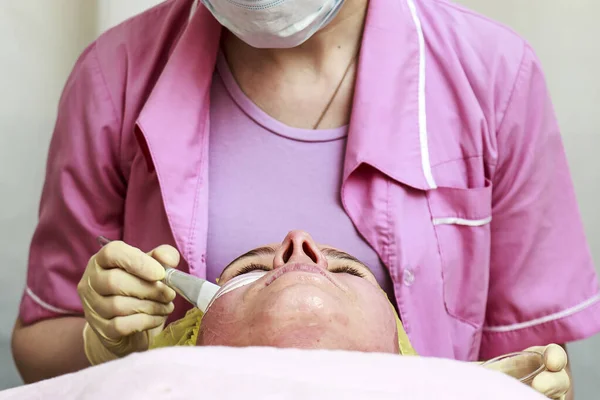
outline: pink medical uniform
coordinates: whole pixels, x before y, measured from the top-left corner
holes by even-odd
[[[347,132],[347,126],[334,129],[314,130],[293,128],[279,122],[265,113],[248,98],[237,84],[221,52],[217,61],[217,69],[211,90],[211,125],[209,143],[209,169],[208,235],[206,256],[207,278],[214,282],[227,264],[248,250],[281,240],[292,227],[311,232],[317,242],[349,251],[369,267],[390,299],[394,299],[393,285],[388,272],[376,253],[356,230],[341,204],[340,189]]]
[[[370,0],[366,22],[340,184],[341,203],[352,224],[385,264],[392,279],[396,302],[410,340],[419,354],[465,360],[484,358],[538,344],[579,340],[600,331],[600,293],[584,232],[555,115],[549,97],[540,63],[529,45],[511,30],[443,0]],[[219,46],[221,27],[203,5],[194,10],[192,0],[168,0],[104,34],[83,53],[66,84],[50,149],[38,224],[31,245],[27,283],[19,315],[25,324],[83,312],[75,289],[90,256],[97,251],[96,235],[121,239],[146,251],[165,242],[177,246],[183,256],[182,269],[206,277],[209,212],[209,148],[211,128],[211,90]],[[179,299],[173,319],[182,315],[188,306]]]

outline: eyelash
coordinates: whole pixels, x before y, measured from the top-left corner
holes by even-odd
[[[366,278],[366,275],[360,271],[356,268],[348,265],[342,265],[344,266],[335,267],[329,270],[330,272],[335,273],[346,273],[362,278]]]
[[[329,270],[329,272],[336,273],[346,273],[362,278],[366,278],[366,275],[360,271],[356,268],[348,265],[344,265],[336,267]],[[253,271],[260,270],[269,272],[271,269],[264,265],[251,263],[245,266],[239,270],[235,273],[234,277],[248,273]]]
[[[251,263],[245,266],[235,273],[234,277],[237,276],[242,275],[246,273],[258,270],[267,271],[267,272],[272,270],[271,269],[264,265]]]

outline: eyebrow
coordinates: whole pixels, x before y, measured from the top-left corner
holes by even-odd
[[[270,246],[264,246],[249,251],[236,258],[223,269],[221,276],[233,265],[245,259],[255,257],[268,256],[272,256],[276,253],[276,249]],[[371,269],[365,264],[356,258],[345,252],[331,248],[325,247],[320,250],[325,257],[332,260],[349,261],[359,264],[371,272]]]

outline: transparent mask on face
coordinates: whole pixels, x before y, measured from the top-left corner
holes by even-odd
[[[235,277],[231,279],[222,286],[216,293],[208,305],[206,309],[207,312],[216,300],[224,295],[242,287],[249,285],[255,282],[264,276],[269,272],[265,271],[253,271]]]

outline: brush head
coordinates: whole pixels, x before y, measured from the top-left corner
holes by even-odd
[[[203,313],[207,311],[209,305],[221,287],[208,281],[204,281],[201,285],[197,298],[196,303],[196,307],[200,309]]]
[[[174,290],[191,304],[198,308],[203,312],[205,312],[208,305],[220,287],[203,279],[191,275],[172,268],[165,268],[166,273],[163,282]]]

